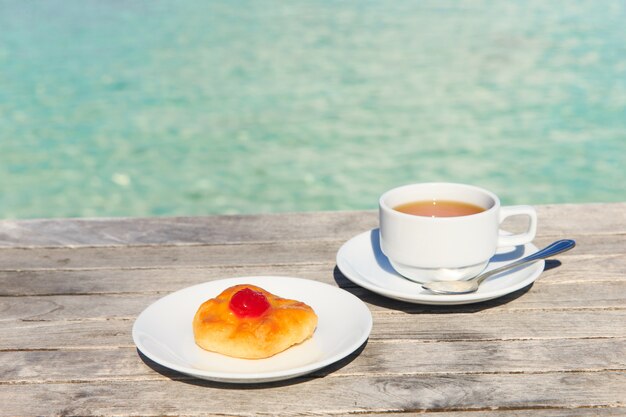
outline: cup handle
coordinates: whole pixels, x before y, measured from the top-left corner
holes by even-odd
[[[535,237],[537,226],[537,217],[535,209],[531,206],[525,205],[521,205],[517,206],[505,206],[500,208],[500,217],[499,222],[501,223],[508,217],[516,215],[524,215],[529,217],[530,223],[526,232],[512,235],[506,235],[500,234],[498,238],[498,246],[514,246],[523,245],[532,241]]]

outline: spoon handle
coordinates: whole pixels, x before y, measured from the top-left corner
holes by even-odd
[[[575,246],[575,241],[570,239],[562,239],[564,240],[559,240],[528,256],[511,263],[487,272],[476,278],[477,283],[479,284],[487,278],[509,269],[513,268],[558,254],[569,250]]]

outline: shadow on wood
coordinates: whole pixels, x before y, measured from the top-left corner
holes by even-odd
[[[495,299],[472,304],[458,305],[435,305],[415,304],[392,299],[383,296],[363,288],[353,283],[347,278],[342,273],[336,265],[333,272],[334,279],[338,286],[358,297],[365,302],[381,307],[400,311],[411,314],[445,314],[452,313],[457,314],[468,313],[472,313],[500,306],[508,303],[520,297],[532,288],[533,283],[519,290]],[[544,271],[550,270],[559,267],[561,262],[553,259],[545,260]]]
[[[366,340],[357,350],[344,358],[325,367],[310,373],[310,374],[286,380],[266,383],[229,383],[206,380],[201,379],[172,370],[157,363],[147,357],[137,348],[138,355],[145,364],[154,371],[171,380],[197,386],[219,389],[238,389],[242,390],[253,389],[262,389],[286,386],[304,383],[308,381],[325,377],[341,369],[349,364],[361,354],[368,342]]]

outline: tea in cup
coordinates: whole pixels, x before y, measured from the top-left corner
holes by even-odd
[[[502,206],[498,197],[490,191],[471,185],[451,183],[418,183],[395,188],[384,193],[379,199],[380,246],[393,268],[404,277],[417,282],[469,279],[483,271],[499,247],[523,245],[532,241],[536,235],[537,219],[535,208],[527,205]],[[500,230],[500,225],[506,218],[515,215],[523,215],[529,218],[529,225],[525,233],[509,234]]]

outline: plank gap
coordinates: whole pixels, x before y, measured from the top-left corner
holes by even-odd
[[[413,413],[418,412],[423,414],[430,413],[468,412],[484,412],[507,411],[528,411],[551,410],[568,410],[601,409],[615,409],[624,407],[621,403],[617,402],[614,404],[590,405],[571,406],[573,407],[564,408],[557,406],[527,406],[495,407],[458,408],[456,407],[419,409],[410,409],[394,411],[386,411],[382,414],[399,413]]]
[[[550,375],[573,374],[610,373],[624,372],[626,368],[591,368],[587,369],[564,370],[554,371],[493,371],[437,372],[400,372],[396,373],[382,372],[361,372],[320,374],[313,372],[304,376],[294,378],[294,380],[302,379],[307,380],[325,378],[343,378],[366,377],[407,377],[430,376],[452,376],[467,375],[471,376],[492,375]],[[51,380],[46,379],[34,380],[24,380],[0,381],[0,386],[5,385],[29,385],[52,384],[86,384],[110,382],[144,382],[172,380],[177,381],[202,380],[202,379],[178,373],[175,375],[164,376],[157,372],[153,372],[153,376],[131,377],[120,377],[110,376],[98,378],[71,379],[65,380],[61,379]]]
[[[152,243],[154,244],[140,243],[132,243],[124,242],[116,244],[79,244],[48,245],[0,246],[0,251],[5,250],[21,250],[25,251],[32,250],[46,250],[83,249],[111,249],[130,248],[134,249],[151,248],[173,248],[206,247],[229,246],[262,246],[275,245],[278,240],[255,240],[249,241],[230,242],[226,241],[217,243],[200,242]],[[311,239],[281,239],[280,242],[290,244],[305,244],[310,243]],[[339,243],[347,241],[347,239],[327,238],[315,238],[315,242],[330,243]]]
[[[502,310],[494,309],[481,309],[477,307],[476,311],[472,311],[471,307],[465,307],[464,311],[459,311],[459,309],[449,308],[451,309],[444,308],[447,306],[435,306],[438,308],[432,312],[409,313],[397,310],[390,309],[388,310],[380,310],[373,312],[373,314],[380,315],[385,315],[389,316],[398,315],[431,314],[466,314],[495,315],[504,313]],[[626,310],[626,307],[613,306],[611,307],[556,307],[552,308],[542,307],[537,308],[529,307],[519,308],[513,307],[506,310],[505,312],[508,313],[519,311],[530,312],[539,312],[543,311],[548,312],[572,312],[579,311],[583,312],[602,311],[621,311]]]
[[[624,338],[620,336],[598,336],[576,337],[538,337],[516,338],[483,338],[479,339],[467,338],[445,339],[389,339],[387,338],[383,339],[370,336],[367,342],[388,343],[398,343],[402,342],[421,343],[456,343],[461,342],[465,343],[470,342],[474,343],[487,342],[506,342],[529,341],[545,341],[568,340],[620,340]]]
[[[111,267],[107,266],[97,267],[81,267],[69,268],[65,267],[53,268],[44,267],[32,268],[0,269],[0,273],[41,272],[45,272],[56,271],[60,272],[91,271],[113,271],[117,270],[130,271],[139,270],[143,271],[174,270],[180,269],[180,265],[172,265],[170,266],[160,266],[156,267],[150,266],[117,266]],[[228,269],[246,269],[251,267],[260,268],[299,266],[310,266],[329,265],[329,262],[306,262],[272,263],[261,263],[234,265],[228,264],[192,265],[185,265],[184,269],[197,270]],[[336,265],[333,261],[332,265]]]

